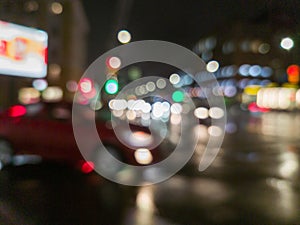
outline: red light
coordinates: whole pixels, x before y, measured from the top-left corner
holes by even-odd
[[[266,113],[264,112],[268,112],[271,110],[267,108],[260,107],[254,102],[253,102],[248,105],[248,109],[249,111],[254,113],[259,112]]]
[[[297,65],[290,65],[287,69],[287,74],[290,76],[299,76],[299,66]]]
[[[7,51],[7,41],[3,40],[1,40],[0,43],[0,54],[2,55],[6,55]]]
[[[81,167],[81,171],[84,173],[89,173],[93,171],[94,169],[94,163],[90,161],[87,161],[83,163]]]
[[[12,106],[9,110],[9,116],[12,117],[17,117],[22,116],[26,114],[26,108],[24,106],[20,105],[14,105],[16,106]]]
[[[42,54],[44,59],[44,63],[47,64],[48,62],[48,48],[46,48],[42,50]]]
[[[109,69],[115,70],[119,69],[121,65],[121,61],[120,58],[119,58],[115,56],[111,56],[113,57],[108,57],[106,60],[106,64]]]
[[[248,110],[252,112],[259,112],[259,109],[256,103],[254,102],[250,103],[248,106]]]
[[[90,93],[92,90],[94,86],[93,81],[89,78],[82,78],[79,82],[78,87],[79,91],[84,94]]]
[[[299,77],[300,69],[298,65],[290,65],[287,69],[288,81],[291,83],[298,83],[299,81]]]

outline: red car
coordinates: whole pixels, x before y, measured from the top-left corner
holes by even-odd
[[[0,169],[3,165],[11,163],[21,164],[24,159],[17,156],[29,156],[29,159],[38,159],[36,156],[44,160],[51,160],[60,161],[74,165],[80,165],[84,172],[88,172],[92,170],[88,165],[92,165],[84,160],[77,146],[74,136],[72,124],[72,103],[62,102],[58,103],[40,103],[29,105],[14,105],[0,115]],[[151,150],[150,155],[151,158],[145,161],[145,154],[140,157],[136,153],[136,149],[127,147],[120,142],[116,137],[110,120],[99,119],[98,117],[103,117],[100,114],[109,116],[109,111],[100,110],[96,114],[96,125],[99,136],[102,142],[113,156],[126,163],[134,165],[143,165],[155,163],[157,162],[159,150]],[[131,126],[131,136],[137,147],[143,148],[143,144],[149,145],[149,141],[153,141],[153,135],[150,135],[147,129],[139,126]],[[92,154],[98,146],[98,140],[86,140],[89,145],[89,150]],[[80,128],[83,129],[89,129],[88,125],[84,125]],[[124,131],[126,136],[128,131]],[[81,116],[89,116],[87,115],[78,115]]]

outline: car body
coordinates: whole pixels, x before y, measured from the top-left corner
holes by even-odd
[[[45,103],[41,102],[36,104],[24,105],[13,105],[8,109],[3,111],[0,116],[0,159],[4,165],[10,162],[9,155],[35,155],[39,156],[44,160],[58,161],[78,166],[80,162],[86,162],[78,148],[73,132],[72,121],[72,103],[67,102],[51,103]],[[103,119],[104,115],[109,119],[109,111],[102,110],[101,113],[81,115],[73,114],[73,120],[75,116],[92,118],[84,118],[84,121],[95,121],[98,134],[103,145],[109,150],[112,155],[125,163],[135,165],[139,165],[138,161],[134,153],[136,149],[128,147],[120,142],[115,134],[111,120],[107,119]],[[138,138],[134,141],[137,147],[142,147],[137,144],[140,140],[143,145],[143,139],[151,137],[147,129],[139,126],[130,126],[130,131],[137,134]],[[85,135],[88,153],[92,156],[94,151],[99,147],[99,140],[92,138],[88,135]],[[83,135],[88,133],[91,125],[87,122],[81,124],[80,128]],[[151,163],[157,162],[158,157],[156,155],[159,151],[151,150],[151,154],[153,154],[153,159]],[[4,149],[10,147],[13,153]]]

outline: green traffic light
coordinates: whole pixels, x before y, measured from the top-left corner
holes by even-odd
[[[182,102],[184,99],[184,93],[182,91],[178,90],[174,92],[173,91],[172,98],[174,102]]]
[[[105,86],[105,91],[107,94],[111,94],[112,95],[117,93],[119,88],[118,81],[114,79],[110,79],[106,81]]]

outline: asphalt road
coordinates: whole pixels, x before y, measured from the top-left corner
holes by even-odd
[[[203,172],[198,172],[199,154],[195,154],[188,164],[178,173],[170,179],[160,184],[143,187],[130,187],[118,185],[106,180],[95,174],[84,175],[65,166],[49,163],[6,168],[0,171],[0,224],[7,225],[96,225],[164,225],[241,224],[300,224],[300,172],[299,168],[300,142],[299,136],[300,113],[274,112],[261,115],[250,115],[233,108],[228,113],[229,129],[230,133],[226,134],[221,150],[211,166]]]

